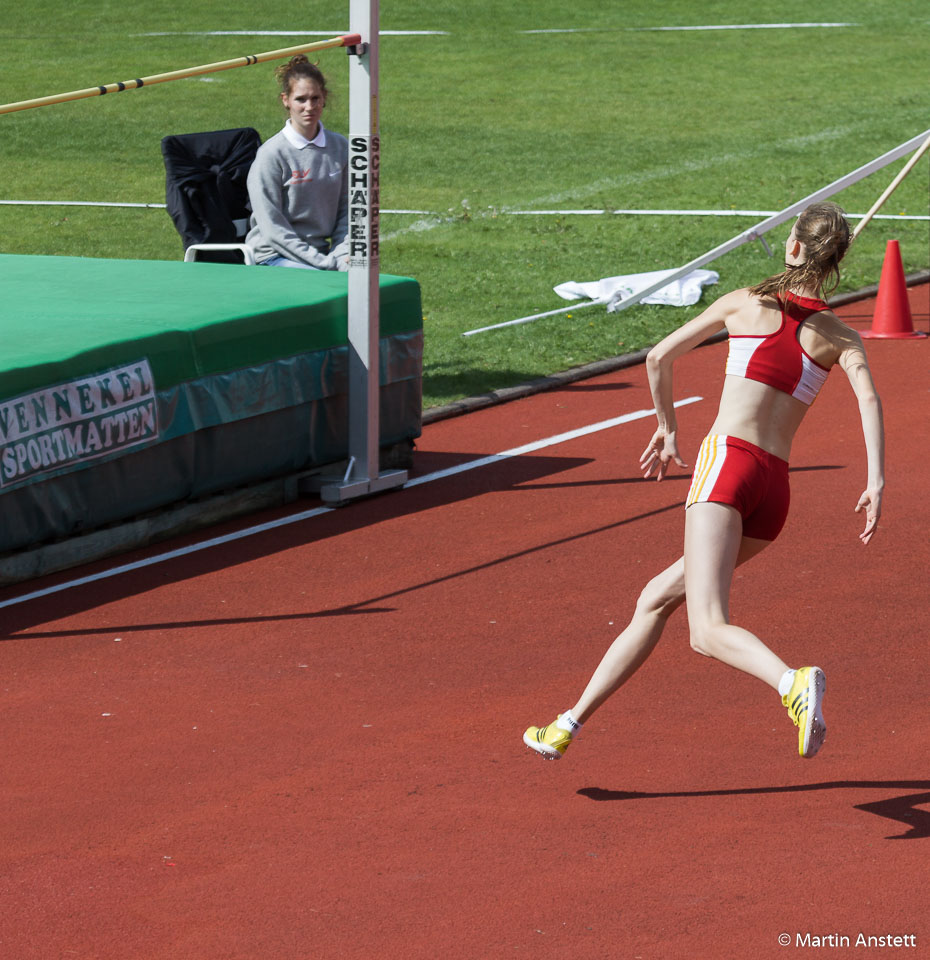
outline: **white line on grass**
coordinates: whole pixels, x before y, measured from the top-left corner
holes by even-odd
[[[727,217],[761,217],[773,216],[780,211],[689,209],[642,209],[638,210],[630,209],[604,210],[590,209],[570,209],[566,210],[507,210],[499,211],[500,216],[516,216],[520,215],[533,216],[603,215],[656,216],[704,216]],[[930,220],[930,215],[885,214],[875,215],[872,219],[910,220],[923,221]],[[865,214],[847,213],[846,219],[861,219]],[[381,211],[399,213],[404,211]]]
[[[56,200],[0,200],[0,205],[39,206],[71,206],[94,207],[127,208],[143,208],[166,209],[166,203],[112,202]],[[387,209],[381,208],[380,214],[413,215],[429,215],[433,211],[408,209]]]
[[[555,34],[578,33],[599,33],[608,31],[603,31],[598,28],[552,28],[548,29],[534,29],[518,31],[522,34]],[[612,28],[609,32],[614,32]]]
[[[775,29],[833,28],[857,27],[862,25],[854,22],[801,22],[796,23],[744,24],[722,25],[668,26],[627,28],[628,30],[637,32],[656,31],[705,31],[728,30]]]
[[[560,216],[573,215],[595,215],[674,216],[762,216],[773,215],[776,211],[689,209],[618,209],[614,210],[600,209],[546,209],[528,210],[511,210],[501,211],[501,215],[526,216],[556,215]]]
[[[118,202],[75,201],[57,200],[34,200],[30,201],[16,200],[0,200],[0,205],[43,206],[71,206],[94,207],[141,208],[166,209],[166,203],[140,203]]]
[[[628,27],[620,29],[630,32],[670,31],[706,31],[729,30],[770,29],[831,28],[854,27],[862,25],[854,22],[803,22],[801,23],[742,24],[722,25],[664,26],[642,27]],[[534,29],[518,31],[522,34],[561,34],[615,32],[612,30],[600,30],[596,28],[553,28],[551,29]]]
[[[854,22],[806,22],[800,23],[745,24],[721,25],[694,25],[621,28],[629,32],[680,31],[703,31],[769,29],[833,28],[856,27],[862,25]],[[213,30],[209,31],[160,31],[140,33],[131,35],[139,37],[200,36],[278,36],[285,37],[318,36],[328,37],[341,35],[347,32],[343,30],[326,31],[312,30]],[[596,33],[609,32],[598,28],[553,28],[521,30],[517,32],[526,35]],[[450,36],[449,31],[437,30],[380,30],[379,36]]]
[[[380,241],[382,244],[411,233],[427,232],[448,222],[452,219],[438,216],[432,216],[428,219],[421,219],[391,232],[381,235]],[[477,216],[484,216],[480,212]]]
[[[49,587],[0,601],[0,609],[43,597],[179,558],[333,512],[337,507],[318,507],[173,550]],[[655,415],[656,411],[652,409],[637,411],[530,443],[493,455],[481,458],[415,478],[406,483],[404,489],[432,482],[582,437],[620,425]],[[673,403],[676,408],[702,401],[702,397],[694,396]]]
[[[280,31],[258,30],[220,30],[216,31],[180,31],[150,32],[133,35],[141,37],[176,36],[285,36],[289,37],[314,36],[334,37],[346,34],[349,31]],[[405,30],[379,30],[379,36],[448,36],[448,31]]]
[[[689,209],[619,209],[615,210],[595,209],[563,209],[518,210],[502,209],[497,211],[497,216],[558,216],[581,215],[680,216],[754,217],[775,215],[778,211]],[[165,203],[114,202],[51,200],[0,200],[0,205],[39,206],[62,206],[167,209]],[[398,215],[439,216],[435,211],[411,209],[394,209],[382,208],[379,212],[383,215]],[[911,221],[930,221],[929,215],[877,214],[872,219]],[[847,219],[861,219],[865,214],[847,213]]]

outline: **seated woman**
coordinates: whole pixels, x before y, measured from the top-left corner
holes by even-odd
[[[348,270],[347,139],[326,129],[320,120],[328,95],[322,71],[301,53],[276,69],[275,74],[282,87],[281,100],[289,115],[284,128],[261,146],[248,175],[247,184],[253,213],[246,241],[254,249],[256,262],[260,264],[323,270]]]

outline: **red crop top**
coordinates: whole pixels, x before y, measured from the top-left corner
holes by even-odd
[[[798,340],[798,333],[805,320],[815,313],[830,309],[823,300],[796,296],[788,291],[780,302],[783,322],[778,330],[768,336],[730,335],[726,374],[758,381],[793,396],[808,405],[812,403],[827,377],[829,370],[816,362],[804,351]]]

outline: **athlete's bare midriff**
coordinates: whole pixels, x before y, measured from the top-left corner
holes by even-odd
[[[788,462],[794,436],[808,409],[808,405],[779,390],[761,383],[739,377],[726,376],[717,415],[710,433],[733,436],[745,440]]]

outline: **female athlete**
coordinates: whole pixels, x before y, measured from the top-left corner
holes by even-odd
[[[730,342],[725,379],[715,423],[701,447],[687,500],[683,557],[654,578],[641,593],[631,622],[610,646],[577,703],[546,727],[530,727],[523,736],[528,747],[549,758],[560,758],[588,718],[633,675],[654,649],[671,613],[686,600],[691,645],[696,651],[752,675],[777,690],[799,730],[799,754],[812,758],[823,744],[826,731],[822,709],[826,675],[818,666],[792,669],[748,629],[729,623],[728,600],[734,569],[763,550],[778,536],[789,510],[788,461],[793,437],[832,367],[839,366],[847,376],[858,403],[867,457],[867,484],[854,510],[866,513],[860,540],[867,545],[878,527],[884,483],[884,436],[881,406],[859,335],[841,322],[822,299],[826,283],[838,284],[839,264],[850,243],[850,231],[842,210],[831,202],[809,206],[798,218],[786,242],[786,270],[755,286],[731,292],[655,346],[645,360],[659,426],[639,461],[646,477],[664,478],[671,462],[685,468],[679,452],[672,392],[673,361],[724,328]]]

